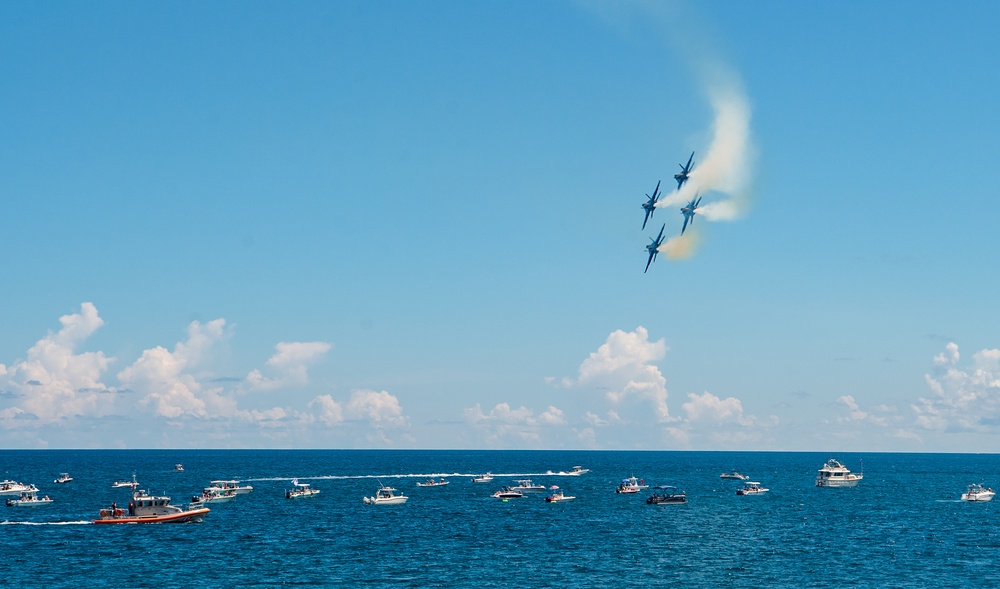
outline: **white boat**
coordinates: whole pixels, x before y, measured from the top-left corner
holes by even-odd
[[[639,492],[644,489],[648,488],[648,485],[645,485],[643,479],[638,479],[633,476],[622,480],[618,487],[615,490],[616,494],[634,494]]]
[[[309,483],[299,483],[297,479],[293,479],[292,483],[295,488],[291,490],[287,490],[285,495],[286,499],[305,498],[312,497],[320,493],[320,490],[312,488]]]
[[[22,483],[9,480],[0,481],[0,495],[18,495],[24,491],[35,490],[33,485],[28,484],[28,485]]]
[[[127,480],[120,480],[113,483],[112,488],[123,488],[128,487],[134,489],[138,488],[138,484],[134,476],[131,481]]]
[[[972,502],[984,502],[991,501],[995,494],[991,488],[986,488],[980,484],[968,485],[967,492],[961,495],[961,500]]]
[[[529,479],[515,480],[519,484],[512,487],[512,490],[524,493],[528,493],[545,492],[547,488],[543,485],[535,484]]]
[[[182,464],[178,463],[174,465],[174,471],[177,472],[182,472],[184,471],[184,467]]]
[[[168,523],[184,523],[201,521],[210,510],[201,506],[195,506],[185,509],[176,506],[170,505],[170,498],[165,496],[150,496],[144,490],[133,491],[133,497],[127,509],[119,508],[115,502],[110,509],[101,509],[97,520],[92,521],[96,524]]]
[[[391,487],[381,486],[374,497],[363,497],[363,503],[371,505],[384,505],[403,504],[407,501],[408,497],[404,495],[396,495],[396,489]]]
[[[449,481],[447,481],[442,477],[438,482],[432,479],[428,479],[427,481],[421,483],[421,481],[415,484],[419,487],[431,487],[444,486],[449,484]]]
[[[745,481],[749,479],[749,475],[743,475],[734,470],[730,473],[722,473],[720,476],[721,479],[725,479],[738,480]]]
[[[199,503],[203,504],[212,503],[218,503],[227,502],[235,499],[237,495],[231,490],[227,490],[214,487],[206,487],[200,496],[194,496],[191,503]]]
[[[74,479],[67,473],[61,473],[59,477],[53,481],[54,483],[61,484],[68,483]]]
[[[223,491],[231,491],[237,495],[249,493],[253,491],[253,487],[250,485],[241,485],[239,480],[214,480],[210,482],[210,487],[222,490]]]
[[[571,496],[565,495],[563,491],[556,486],[553,486],[549,489],[554,492],[545,498],[545,502],[553,503],[570,501],[576,498],[575,496]]]
[[[489,472],[485,473],[485,474],[473,477],[472,480],[473,483],[484,483],[492,481],[494,477]]]
[[[769,491],[769,489],[761,487],[759,482],[746,482],[743,488],[736,491],[736,495],[756,495],[764,493]]]
[[[816,483],[816,487],[855,487],[862,479],[864,474],[854,474],[836,459],[830,459],[818,472]]]
[[[31,489],[21,492],[18,498],[11,498],[6,500],[6,505],[9,507],[13,507],[17,506],[22,507],[31,507],[50,504],[54,502],[47,496],[40,498],[37,495],[37,489],[32,486]]]
[[[571,471],[567,474],[576,476],[577,475],[581,475],[589,472],[589,469],[585,469],[581,466],[574,466]]]
[[[520,498],[524,495],[519,491],[515,490],[508,486],[504,486],[492,495],[492,497],[501,499]]]

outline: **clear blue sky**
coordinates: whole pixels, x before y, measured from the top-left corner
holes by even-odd
[[[985,2],[953,5],[736,3],[413,2],[17,3],[0,3],[0,252],[0,445],[7,447],[268,447],[591,448],[915,451],[1000,451],[1000,318],[996,264],[1000,213],[995,160],[1000,150],[999,7]],[[717,118],[711,73],[720,71],[747,114],[746,175],[739,190],[706,192],[709,203],[739,196],[743,213],[729,222],[698,216],[689,231],[698,247],[683,261],[661,254],[644,275],[646,245],[664,223],[669,237],[680,232],[679,206],[661,206],[643,231],[641,203],[660,179],[669,194],[678,165],[694,150],[696,167],[713,145]]]

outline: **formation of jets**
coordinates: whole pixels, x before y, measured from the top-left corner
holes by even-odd
[[[702,199],[697,194],[686,206],[681,208],[681,212],[684,216],[681,234],[682,236],[689,223],[693,224],[693,220]],[[649,255],[644,273],[647,272],[652,262],[655,261],[658,250],[664,240],[665,223],[663,225],[656,239],[650,237],[651,243],[645,247]],[[647,194],[647,201],[641,205],[645,212],[645,216],[642,227],[644,229],[648,221],[655,211],[659,196],[660,181],[659,180],[652,195]],[[684,183],[688,181],[689,175],[692,170],[694,153],[693,151],[686,165],[679,164],[681,171],[673,177],[677,182],[677,189],[680,190]]]

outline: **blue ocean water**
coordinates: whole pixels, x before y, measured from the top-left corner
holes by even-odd
[[[56,502],[37,508],[1,507],[0,532],[5,548],[0,571],[9,586],[222,587],[320,586],[435,587],[594,587],[598,586],[769,587],[891,587],[1000,586],[1000,545],[997,518],[1000,501],[976,504],[958,501],[967,484],[979,482],[1000,488],[997,455],[575,451],[219,451],[161,450],[109,451],[50,450],[46,451],[0,451],[0,476],[35,484]],[[134,474],[144,488],[184,504],[212,479],[233,478],[251,482],[255,490],[229,503],[211,505],[211,512],[201,524],[100,526],[89,523],[103,506],[128,503],[128,489],[111,489],[112,482]],[[688,492],[687,505],[647,506],[640,495],[615,495],[614,488],[621,479],[633,475],[650,484],[673,484]],[[501,486],[526,477],[578,497],[570,503],[548,504],[540,494],[502,503],[489,495]],[[832,456],[866,477],[855,489],[815,488],[815,472]],[[375,494],[379,480],[411,497],[404,506],[366,506],[361,498]],[[741,483],[718,478],[735,468],[772,490],[756,498],[735,495]],[[322,491],[313,499],[287,500],[283,494],[295,476]],[[415,484],[431,476],[448,478],[448,486],[420,489]],[[496,476],[492,483],[472,484],[470,476],[489,470]],[[592,470],[581,476],[547,474],[571,469],[576,464]],[[76,480],[66,485],[52,484],[59,472],[69,472]],[[178,461],[186,471],[172,471]]]

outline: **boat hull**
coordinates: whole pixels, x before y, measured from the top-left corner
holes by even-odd
[[[95,524],[139,524],[162,523],[185,523],[201,521],[206,514],[210,511],[208,508],[200,508],[167,515],[142,517],[126,516],[118,516],[114,514],[109,514],[110,510],[101,510],[101,518],[92,521]]]

